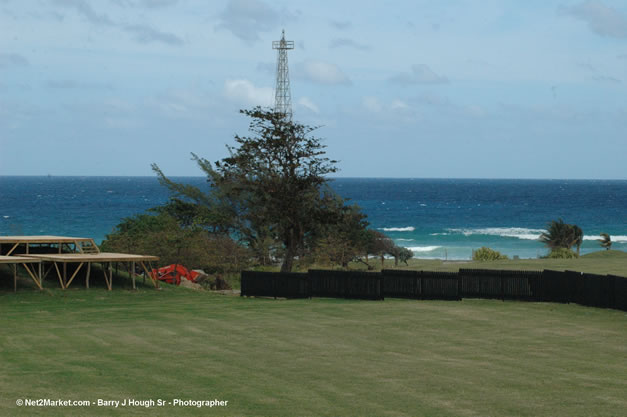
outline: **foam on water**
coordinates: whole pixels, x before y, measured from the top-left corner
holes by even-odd
[[[417,246],[413,247],[408,247],[406,248],[410,250],[413,252],[430,252],[441,248],[443,246]]]
[[[383,227],[378,229],[381,230],[388,232],[410,232],[415,231],[415,227],[411,226],[406,226],[408,227]]]
[[[515,238],[525,240],[539,240],[541,233],[546,231],[543,229],[534,229],[519,227],[490,227],[488,228],[464,229],[446,229],[452,233],[460,233],[466,236],[477,235],[483,235]]]
[[[617,243],[627,243],[627,236],[615,235],[610,235],[611,241]],[[596,236],[597,235],[584,235],[583,240],[594,241],[600,240],[602,239],[600,235]]]

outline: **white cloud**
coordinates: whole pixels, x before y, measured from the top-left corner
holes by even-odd
[[[277,27],[279,20],[279,13],[267,4],[259,0],[230,0],[225,9],[220,16],[221,20],[217,27],[231,31],[237,37],[247,42],[253,42],[259,40],[259,32],[267,32]]]
[[[183,44],[183,40],[179,37],[170,33],[164,32],[144,24],[123,24],[115,22],[105,13],[100,13],[94,10],[91,5],[84,0],[54,0],[53,4],[66,8],[73,9],[79,14],[95,25],[118,28],[134,36],[135,40],[142,43],[161,42],[170,45],[179,45]],[[147,0],[141,3],[145,7],[153,8],[168,5],[174,2],[166,0]],[[126,3],[118,1],[119,6]]]
[[[317,60],[308,60],[296,66],[296,75],[304,78],[312,82],[322,84],[351,84],[350,79],[341,70],[336,64],[326,62]]]
[[[591,30],[601,36],[619,38],[627,38],[627,17],[614,8],[607,6],[602,2],[597,0],[587,0],[583,2],[572,6],[560,6],[558,9],[558,14],[571,16],[586,22]]]
[[[393,110],[397,111],[400,110],[404,110],[409,109],[409,106],[403,101],[398,99],[394,99],[396,100],[393,100],[390,106],[390,109]]]
[[[272,106],[274,99],[274,92],[272,88],[268,87],[256,87],[253,83],[248,80],[242,79],[237,80],[226,80],[224,88],[224,96],[231,101],[248,106]]]
[[[63,7],[75,9],[77,13],[78,13],[84,17],[89,21],[94,24],[98,25],[111,26],[115,26],[115,23],[111,20],[107,14],[103,13],[99,13],[94,10],[89,3],[84,0],[54,0],[53,4]]]
[[[411,72],[406,72],[395,75],[389,79],[391,82],[403,85],[420,84],[443,84],[449,82],[447,78],[439,75],[432,71],[430,67],[424,64],[419,64],[411,66]]]
[[[591,78],[595,81],[606,83],[615,84],[619,84],[623,81],[614,77],[602,75],[598,75]]]
[[[374,97],[364,97],[362,100],[362,106],[367,110],[373,113],[380,113],[383,109],[383,107],[378,99]]]
[[[317,114],[319,114],[319,108],[312,100],[307,97],[301,97],[298,101],[297,103],[302,106],[311,111]]]
[[[330,25],[336,29],[341,30],[345,30],[351,27],[352,25],[350,21],[345,21],[331,20],[330,23]]]
[[[409,116],[414,116],[416,113],[415,108],[403,100],[396,98],[389,100],[382,100],[373,96],[367,96],[362,98],[361,104],[362,108],[371,113],[380,115],[384,117],[400,117],[405,118]]]
[[[347,47],[356,49],[364,51],[369,50],[372,48],[368,45],[359,43],[351,39],[345,38],[334,38],[330,43],[330,48],[336,48]]]
[[[141,43],[162,42],[171,45],[179,45],[183,44],[183,40],[179,37],[170,33],[160,31],[145,25],[127,25],[122,28],[127,32],[132,33],[137,41]]]
[[[29,64],[28,60],[22,56],[18,54],[8,53],[0,53],[0,68],[3,68],[13,66],[28,66]]]

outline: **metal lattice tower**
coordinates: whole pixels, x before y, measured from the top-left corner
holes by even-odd
[[[284,29],[282,32],[282,37],[280,41],[273,41],[272,47],[278,51],[276,79],[275,96],[275,104],[274,111],[284,114],[287,118],[291,120],[292,116],[291,96],[290,87],[287,51],[293,49],[294,49],[294,42],[285,40]]]

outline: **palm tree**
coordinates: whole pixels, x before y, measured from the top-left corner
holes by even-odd
[[[573,246],[577,245],[577,252],[579,255],[580,247],[583,241],[583,232],[581,228],[576,225],[566,224],[561,218],[557,221],[553,220],[548,224],[547,231],[542,233],[539,240],[552,250],[559,248],[564,248],[569,249]]]
[[[605,233],[600,233],[600,236],[604,239],[598,239],[599,243],[600,241],[600,246],[606,249],[606,250],[610,250],[613,242],[612,243],[611,238],[609,234]]]

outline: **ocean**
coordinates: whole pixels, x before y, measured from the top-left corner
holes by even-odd
[[[601,249],[597,241],[600,232],[609,233],[614,241],[613,248],[627,251],[627,180],[517,180],[337,178],[332,181],[333,188],[342,196],[359,205],[368,216],[370,227],[383,231],[399,245],[410,248],[418,258],[436,258],[453,260],[470,259],[473,249],[488,246],[512,257],[535,258],[546,254],[547,250],[537,239],[550,220],[561,218],[566,222],[579,225],[584,231],[584,240],[581,250],[584,254]],[[153,177],[34,177],[0,176],[0,235],[40,234],[91,237],[100,243],[122,218],[132,216],[167,201],[170,193]],[[207,188],[206,179],[200,177],[180,177],[173,180]]]

